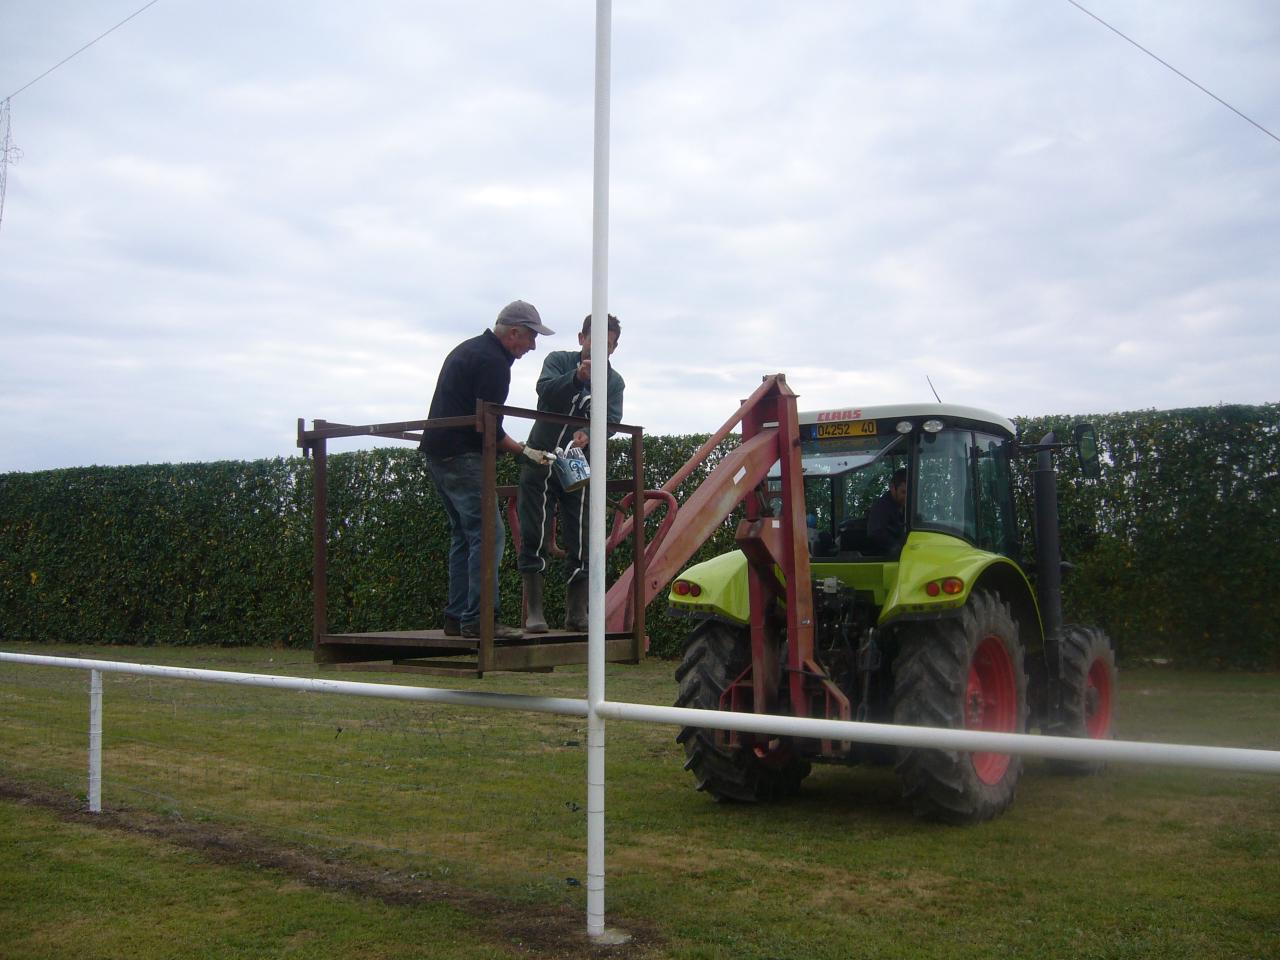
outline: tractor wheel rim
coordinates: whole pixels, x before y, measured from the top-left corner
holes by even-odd
[[[1094,739],[1101,739],[1109,736],[1112,720],[1112,687],[1110,670],[1103,659],[1097,658],[1091,663],[1087,678],[1087,685],[1085,695],[1085,724],[1088,737]]]
[[[994,732],[1016,732],[1018,709],[1014,666],[1006,647],[998,636],[990,635],[982,640],[975,651],[970,666],[964,706],[964,729]],[[975,772],[982,783],[997,784],[1005,776],[1012,759],[1008,754],[977,752],[970,755]]]

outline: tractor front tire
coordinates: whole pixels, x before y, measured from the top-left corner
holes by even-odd
[[[1016,733],[1027,732],[1027,680],[1017,626],[1006,604],[992,593],[975,591],[957,618],[907,626],[894,665],[894,724]],[[999,815],[1012,804],[1023,766],[1020,756],[992,753],[969,753],[938,749],[900,748],[896,767],[906,798],[920,817],[959,824],[983,821]]]
[[[1098,628],[1069,625],[1062,629],[1058,641],[1060,663],[1059,704],[1051,721],[1043,730],[1047,735],[1107,740],[1115,738],[1115,708],[1118,689],[1118,675],[1113,648],[1105,633]],[[1049,766],[1056,772],[1071,774],[1088,774],[1100,772],[1105,766],[1105,761],[1050,759]]]
[[[715,730],[684,726],[676,739],[686,752],[685,768],[694,774],[699,790],[709,793],[715,801],[758,802],[780,799],[795,794],[810,771],[810,763],[795,755],[785,743],[770,751],[758,751],[748,746],[728,747],[720,741]],[[712,621],[703,621],[693,630],[685,641],[682,661],[675,674],[680,690],[675,706],[709,710],[720,710],[722,693],[750,664],[750,635],[747,630]]]

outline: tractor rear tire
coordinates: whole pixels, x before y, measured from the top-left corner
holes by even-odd
[[[715,801],[758,802],[780,799],[798,793],[800,782],[810,773],[810,765],[784,744],[762,756],[749,746],[726,747],[717,740],[717,731],[694,727],[683,727],[676,740],[683,745],[686,755],[685,769],[691,771],[697,780],[697,788],[710,794]],[[674,674],[680,686],[676,707],[712,710],[720,709],[721,694],[750,665],[750,634],[746,629],[732,627],[716,621],[702,621],[685,640],[682,662]]]
[[[992,593],[975,591],[958,618],[914,624],[906,629],[894,667],[893,723],[897,724],[1016,733],[1026,733],[1028,712],[1027,679],[1017,625],[1005,603]],[[906,798],[920,817],[959,824],[983,821],[999,815],[1012,804],[1023,766],[1020,756],[917,748],[900,748],[896,767]]]
[[[1118,674],[1113,647],[1105,633],[1098,628],[1068,625],[1062,629],[1058,645],[1060,658],[1059,709],[1044,731],[1048,735],[1106,740],[1115,739],[1115,707],[1118,688]],[[1090,774],[1099,772],[1106,766],[1104,761],[1050,759],[1049,766],[1055,772],[1071,774]]]

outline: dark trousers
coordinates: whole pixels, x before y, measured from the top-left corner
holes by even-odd
[[[566,581],[571,582],[587,577],[588,549],[587,505],[588,485],[566,494],[551,468],[530,464],[521,465],[519,488],[518,513],[521,535],[521,546],[517,565],[521,572],[542,572],[546,569],[553,524],[558,515],[560,537],[565,549]]]
[[[494,605],[496,617],[498,602],[498,573],[505,540],[500,511],[495,507],[495,525],[488,538],[483,535],[481,519],[483,479],[480,453],[466,453],[443,459],[426,455],[429,473],[440,496],[451,526],[451,543],[448,560],[449,587],[445,613],[464,624],[478,623],[480,607],[482,554],[487,539],[494,554]]]

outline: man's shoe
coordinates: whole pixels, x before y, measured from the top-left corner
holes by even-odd
[[[455,617],[445,614],[444,619],[443,632],[445,636],[452,637],[457,637],[462,635],[460,621]]]
[[[495,622],[493,633],[494,639],[523,639],[523,632],[519,629]],[[461,624],[461,636],[467,638],[480,638],[480,627],[478,622]]]

